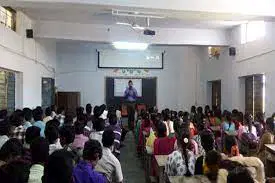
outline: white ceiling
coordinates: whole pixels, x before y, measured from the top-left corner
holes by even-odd
[[[28,14],[27,15],[36,20],[58,21],[88,24],[96,24],[111,25],[117,22],[137,23],[141,26],[146,26],[145,18],[123,17],[112,16],[111,12],[112,8],[120,9],[117,7],[112,7],[93,5],[80,5],[64,7],[60,6],[51,7],[43,5],[35,6],[30,5],[26,7],[21,7],[17,8]],[[163,19],[150,19],[150,27],[171,28],[226,28],[241,24],[245,21],[250,20],[262,20],[266,18],[262,17],[258,17],[247,15],[243,15],[224,13],[209,13],[201,12],[181,11],[142,9],[133,8],[128,10],[132,10],[141,12],[149,12],[156,13],[160,15],[167,17]]]

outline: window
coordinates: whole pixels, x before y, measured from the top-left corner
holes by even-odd
[[[41,87],[42,93],[42,107],[45,108],[50,106],[54,104],[55,102],[55,80],[51,78],[44,78],[43,76],[42,81],[42,89]]]
[[[214,81],[210,82],[212,83],[212,106],[215,106],[219,108],[220,110],[221,104],[221,82],[219,79],[218,81]]]
[[[2,70],[0,70],[0,109],[6,109],[10,112],[14,111],[15,105],[15,73],[13,72]]]
[[[0,23],[3,24],[7,27],[15,31],[16,29],[16,11],[9,7],[1,7],[0,5]]]
[[[259,112],[264,113],[265,111],[265,76],[263,75],[251,75],[253,76],[249,76],[245,77],[245,111],[255,116],[255,114]]]
[[[253,21],[241,25],[241,44],[245,44],[245,43],[254,41],[259,39],[265,36],[265,22],[263,21]]]

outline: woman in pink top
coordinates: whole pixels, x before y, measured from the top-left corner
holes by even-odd
[[[77,123],[76,121],[74,125],[75,127],[75,138],[73,143],[72,144],[72,148],[76,149],[79,148],[83,149],[85,144],[89,139],[89,138],[84,135],[84,131],[85,123],[84,123],[77,121]]]

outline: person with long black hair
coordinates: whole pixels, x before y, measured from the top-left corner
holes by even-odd
[[[178,131],[177,133],[177,137],[178,149],[176,150],[168,156],[168,159],[165,168],[165,172],[166,172],[168,176],[190,176],[194,175],[195,169],[195,157],[192,151],[191,152],[188,148],[190,144],[190,133],[188,123],[180,126]]]

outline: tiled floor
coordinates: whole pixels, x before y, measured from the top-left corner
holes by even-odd
[[[142,167],[141,161],[140,160],[136,155],[136,149],[134,140],[134,136],[132,132],[128,132],[124,143],[125,145],[126,146],[121,149],[121,164],[124,177],[124,183],[145,183],[145,175],[144,170]]]

